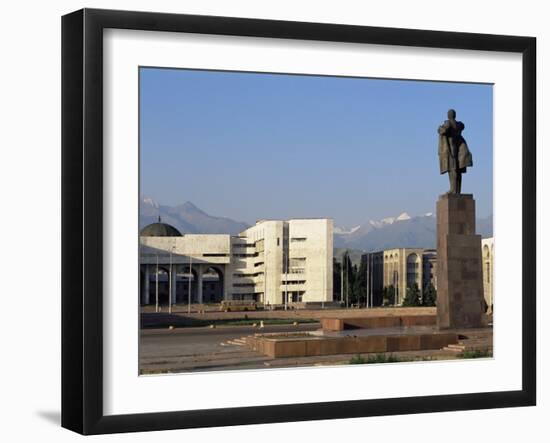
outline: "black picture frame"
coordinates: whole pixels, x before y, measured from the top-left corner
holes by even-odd
[[[536,38],[526,37],[416,30],[192,15],[83,9],[64,16],[62,20],[62,426],[82,434],[96,434],[343,418],[526,406],[536,405]],[[103,260],[103,169],[103,110],[103,31],[108,28],[292,39],[506,52],[522,54],[523,83],[522,112],[522,178],[523,188],[522,241],[522,389],[515,391],[410,397],[400,398],[244,407],[106,416],[103,412],[103,318],[102,272]]]

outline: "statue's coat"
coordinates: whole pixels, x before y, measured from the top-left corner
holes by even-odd
[[[461,121],[456,121],[456,125],[453,127],[450,121],[446,120],[438,129],[439,137],[439,146],[438,150],[440,166],[440,172],[442,175],[455,167],[458,160],[458,171],[465,174],[467,167],[473,166],[472,154],[469,150],[466,142],[461,134],[464,129],[464,125]]]

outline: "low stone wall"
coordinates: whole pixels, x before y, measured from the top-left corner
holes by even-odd
[[[450,332],[435,332],[437,333],[390,335],[331,337],[301,337],[260,335],[248,337],[246,342],[252,349],[272,358],[301,357],[346,354],[371,353],[410,351],[434,349],[440,349],[450,344],[458,344],[458,334]]]
[[[327,318],[321,319],[321,325],[323,330],[330,331],[340,331],[350,329],[357,329],[380,328],[391,327],[414,326],[431,326],[436,324],[437,320],[436,315],[404,315],[400,316],[369,317],[357,318]]]

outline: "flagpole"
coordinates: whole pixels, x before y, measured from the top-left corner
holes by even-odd
[[[159,307],[158,288],[158,280],[159,264],[158,253],[156,256],[156,270],[155,289],[155,312],[159,313]]]
[[[346,308],[349,308],[349,257],[346,256]]]

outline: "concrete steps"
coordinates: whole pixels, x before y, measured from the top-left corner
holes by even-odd
[[[492,337],[488,337],[484,338],[475,337],[470,339],[465,339],[459,340],[457,344],[450,344],[441,349],[444,351],[447,351],[455,353],[460,353],[472,351],[483,351],[492,350],[493,346]]]
[[[247,337],[240,337],[242,338],[231,339],[233,340],[228,340],[224,342],[220,343],[223,346],[233,345],[234,346],[246,346],[247,344]]]
[[[460,344],[450,344],[442,348],[445,351],[449,351],[457,353],[464,352],[465,348],[465,346]]]

